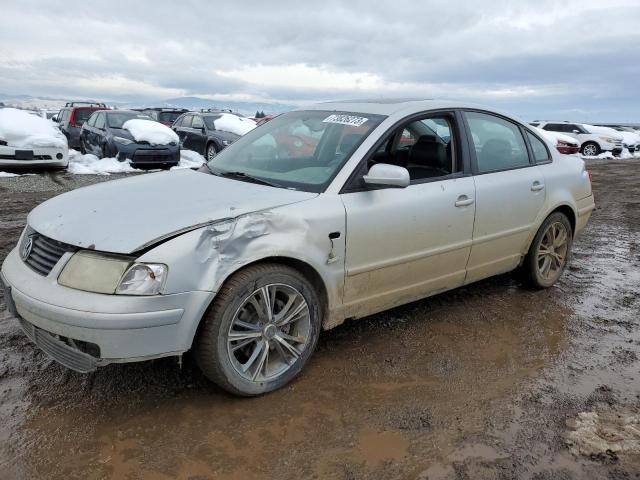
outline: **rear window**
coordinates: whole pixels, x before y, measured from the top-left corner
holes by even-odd
[[[165,122],[172,123],[183,113],[179,112],[161,112],[160,111],[158,120],[161,122]]]
[[[84,108],[77,108],[75,111],[74,117],[75,121],[76,124],[81,125],[91,116],[96,109]]]

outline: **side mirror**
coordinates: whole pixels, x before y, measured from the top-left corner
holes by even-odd
[[[410,183],[410,176],[408,171],[406,168],[389,164],[380,163],[372,166],[367,175],[362,178],[367,185],[386,186],[400,188],[406,188]]]
[[[55,115],[51,117],[51,121],[55,123],[58,123],[59,119],[58,121],[58,117],[59,116]]]

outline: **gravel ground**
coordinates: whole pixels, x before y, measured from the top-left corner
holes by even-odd
[[[640,477],[640,328],[640,160],[591,162],[597,207],[590,224],[575,244],[573,262],[557,286],[543,292],[523,289],[513,275],[504,275],[358,321],[349,322],[322,335],[317,353],[301,377],[285,389],[260,398],[238,399],[223,393],[204,379],[187,355],[181,368],[173,358],[132,365],[112,365],[88,376],[66,371],[33,347],[0,306],[0,478],[99,479],[298,479],[302,478],[373,479],[583,479]],[[30,209],[55,194],[119,176],[75,176],[61,173],[0,179],[0,259],[14,246]]]

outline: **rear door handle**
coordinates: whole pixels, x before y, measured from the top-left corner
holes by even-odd
[[[474,199],[470,198],[466,195],[460,195],[455,203],[456,208],[457,207],[463,207],[468,206],[474,203]]]
[[[539,191],[543,189],[544,189],[545,185],[539,181],[534,181],[531,187],[531,191]]]

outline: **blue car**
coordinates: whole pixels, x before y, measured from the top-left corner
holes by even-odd
[[[114,157],[121,161],[129,160],[132,166],[142,168],[165,168],[177,165],[180,160],[180,147],[176,141],[165,145],[153,145],[145,141],[137,141],[129,131],[123,128],[125,122],[132,119],[141,119],[153,121],[151,117],[136,111],[122,110],[102,110],[96,112],[84,123],[80,135],[80,148],[82,153],[90,153],[102,158]]]

